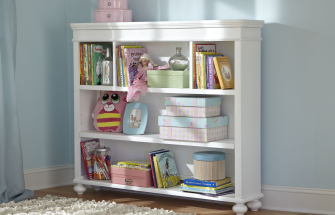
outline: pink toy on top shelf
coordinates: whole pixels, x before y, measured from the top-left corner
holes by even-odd
[[[132,11],[130,10],[94,10],[94,21],[95,23],[110,22],[132,22]]]
[[[98,10],[111,10],[115,9],[122,10],[127,10],[128,8],[128,0],[98,0]]]

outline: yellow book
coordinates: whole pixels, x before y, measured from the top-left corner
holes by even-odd
[[[153,156],[154,165],[154,169],[156,174],[157,188],[163,188],[163,184],[161,176],[158,162],[156,154],[155,156]]]
[[[124,48],[141,48],[141,46],[121,46],[122,54],[122,60],[124,71],[123,70],[124,74],[124,75],[126,86],[124,87],[128,87],[129,86],[128,83],[127,73],[127,69],[125,61],[125,57]]]
[[[216,57],[212,59],[215,66],[216,71],[218,76],[221,88],[222,89],[230,89],[234,88],[234,81],[233,74],[229,61],[228,57]]]
[[[137,166],[141,166],[150,167],[150,162],[148,161],[144,161],[132,160],[129,160],[125,161],[121,161],[116,164],[122,165],[126,165]]]
[[[192,185],[185,185],[184,183],[180,185],[183,187],[192,188],[194,188],[206,190],[217,190],[229,187],[233,186],[232,185],[231,181],[230,183],[225,184],[215,188],[213,187],[196,186]]]

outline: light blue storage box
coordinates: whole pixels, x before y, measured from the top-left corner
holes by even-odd
[[[186,117],[179,117],[163,116],[159,116],[158,119],[158,124],[159,126],[178,127],[201,128],[207,129],[224,126],[228,125],[228,116],[221,116],[204,118]]]
[[[225,161],[226,155],[224,152],[218,151],[202,151],[198,152],[194,152],[193,154],[194,170],[194,178],[200,180],[221,180],[225,178]]]

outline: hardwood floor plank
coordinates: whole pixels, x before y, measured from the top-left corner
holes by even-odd
[[[232,210],[233,204],[222,204],[218,203],[204,202],[198,200],[178,199],[180,198],[170,197],[149,195],[140,193],[132,193],[128,192],[104,190],[96,191],[94,189],[88,188],[83,195],[77,195],[73,190],[73,186],[63,186],[54,188],[39,190],[35,191],[35,195],[34,198],[42,197],[49,194],[51,195],[60,196],[71,198],[77,198],[85,200],[91,200],[102,201],[102,200],[114,202],[121,204],[132,204],[140,207],[144,206],[152,208],[163,208],[166,210],[172,210],[176,212],[183,213],[195,213],[198,215],[236,215]],[[244,215],[307,215],[301,213],[287,212],[264,210],[260,210],[256,212],[249,211]]]

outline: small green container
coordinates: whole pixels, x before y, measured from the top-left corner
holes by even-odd
[[[184,71],[164,70],[147,70],[148,80],[148,87],[155,88],[189,88],[189,71]]]

